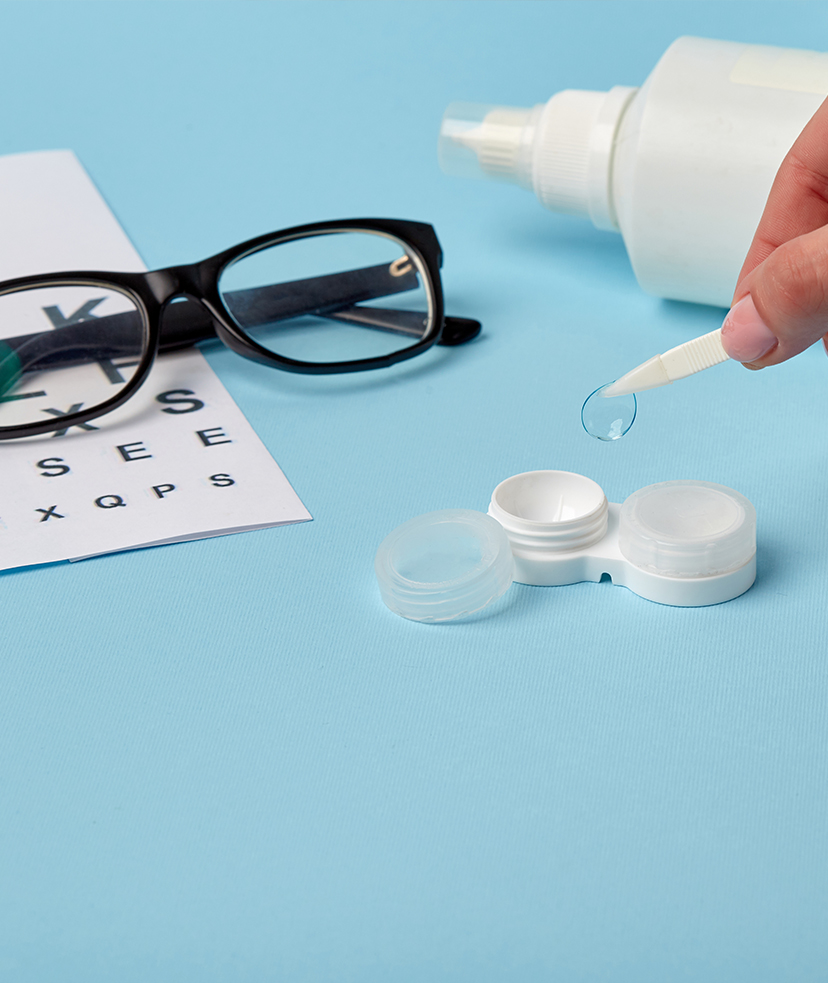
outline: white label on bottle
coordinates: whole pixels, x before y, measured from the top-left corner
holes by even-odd
[[[768,46],[750,46],[740,57],[730,74],[730,81],[737,84],[824,95],[828,94],[828,53],[777,48]]]

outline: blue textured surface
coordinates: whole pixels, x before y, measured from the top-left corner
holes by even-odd
[[[561,88],[639,84],[674,37],[685,34],[804,47],[825,44],[826,3],[0,3],[0,153],[70,146],[80,156],[150,267],[189,261],[271,228],[343,215],[400,215],[434,222],[446,252],[444,279],[450,311],[482,318],[486,333],[468,349],[442,350],[375,376],[314,379],[275,374],[222,351],[208,357],[315,517],[310,524],[4,574],[0,671],[0,979],[12,981],[474,981],[823,981],[828,979],[828,731],[825,356],[817,350],[757,375],[730,364],[645,398],[631,434],[611,446],[585,437],[578,418],[583,396],[644,357],[718,326],[722,312],[650,299],[637,288],[619,238],[546,212],[520,189],[444,178],[435,164],[435,134],[444,105],[454,98],[531,105]],[[487,616],[442,628],[404,622],[383,608],[372,575],[373,552],[390,529],[416,514],[452,506],[485,509],[493,486],[512,473],[546,467],[578,471],[598,481],[613,502],[652,482],[684,477],[721,482],[749,496],[759,513],[760,578],[744,597],[720,607],[684,610],[654,605],[609,584],[512,589]]]

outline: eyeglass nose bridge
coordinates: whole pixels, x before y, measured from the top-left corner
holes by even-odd
[[[180,271],[180,267],[172,267],[144,274],[144,280],[157,304],[162,305],[182,291]]]
[[[159,351],[166,352],[177,350],[216,336],[221,328],[226,328],[221,322],[206,295],[199,263],[153,271],[144,275],[145,282],[158,306],[160,314]],[[187,303],[173,303],[180,299]]]
[[[196,263],[169,267],[144,274],[144,279],[154,298],[161,305],[178,296],[186,296],[192,299],[202,301],[205,297],[205,290],[203,264]]]

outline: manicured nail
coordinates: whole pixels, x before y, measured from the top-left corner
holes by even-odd
[[[749,363],[761,358],[776,346],[778,340],[759,315],[752,299],[749,294],[731,308],[722,324],[722,345],[730,358],[743,363]]]

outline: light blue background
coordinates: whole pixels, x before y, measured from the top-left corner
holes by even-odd
[[[485,333],[467,349],[440,349],[381,374],[318,379],[273,373],[221,350],[208,358],[316,518],[298,526],[0,574],[0,979],[12,981],[338,981],[631,981],[823,981],[828,979],[828,672],[826,668],[826,358],[819,350],[757,375],[730,364],[641,399],[638,422],[625,440],[603,445],[582,433],[577,412],[587,392],[654,353],[718,326],[723,312],[655,300],[638,289],[619,238],[547,212],[519,188],[449,179],[437,169],[434,139],[445,104],[456,99],[534,105],[561,88],[640,84],[671,40],[683,34],[802,47],[825,47],[826,3],[0,3],[0,153],[64,147],[76,150],[150,267],[190,261],[267,230],[324,218],[385,214],[434,222],[444,247],[448,310],[482,319]],[[396,524],[433,508],[486,508],[492,488],[507,475],[539,468],[574,470],[598,480],[612,502],[651,482],[685,477],[720,482],[747,494],[758,510],[760,573],[752,591],[725,606],[686,610],[654,605],[608,583],[544,589],[515,586],[487,617],[437,628],[403,621],[382,607],[372,573],[375,547]]]

